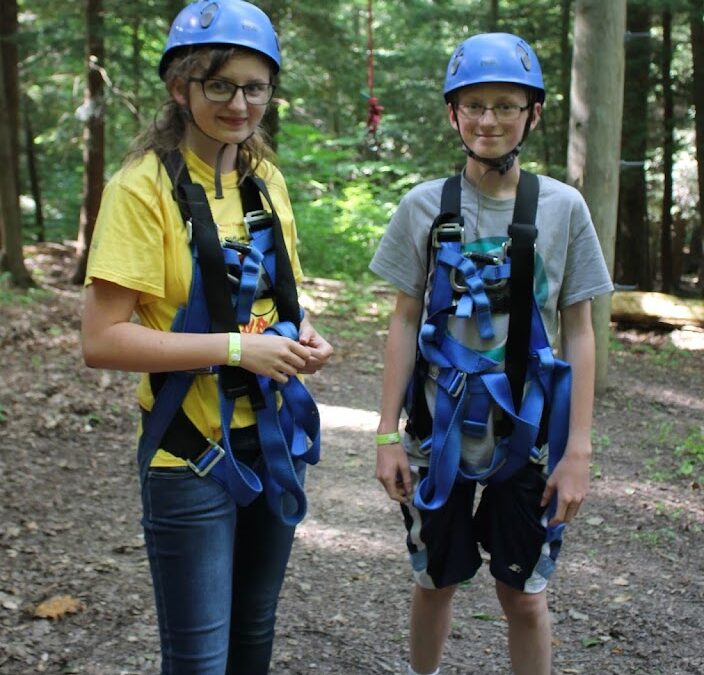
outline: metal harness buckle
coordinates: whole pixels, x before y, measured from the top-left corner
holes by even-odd
[[[226,453],[225,449],[212,439],[206,438],[210,445],[194,462],[188,459],[186,464],[200,477],[205,477],[218,462],[224,457]]]
[[[246,237],[251,240],[251,231],[252,227],[266,220],[271,218],[271,213],[262,209],[249,212],[244,215],[244,226]]]
[[[439,224],[433,231],[432,236],[432,246],[437,249],[443,241],[458,241],[464,243],[464,227],[462,222],[448,222]]]

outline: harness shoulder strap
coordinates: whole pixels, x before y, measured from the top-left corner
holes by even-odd
[[[513,222],[509,227],[511,259],[509,322],[506,350],[505,370],[509,379],[515,409],[519,410],[522,401],[527,367],[533,303],[534,252],[537,231],[535,225],[539,188],[539,180],[536,175],[521,170],[514,209]]]
[[[263,195],[269,207],[272,221],[272,232],[275,254],[275,273],[274,292],[279,320],[291,322],[298,329],[301,317],[296,284],[287,248],[284,240],[282,227],[265,182],[257,176],[247,176],[243,181],[240,187],[240,191],[244,215],[262,210],[262,203],[261,196]]]
[[[428,437],[432,430],[432,417],[428,408],[424,388],[424,381],[427,374],[428,366],[417,345],[416,350],[416,364],[413,372],[412,381],[407,393],[405,405],[407,416],[406,430],[412,437],[422,439]],[[433,222],[429,231],[426,244],[426,275],[423,294],[424,299],[427,291],[431,259],[433,252],[433,241],[439,228],[449,223],[453,223],[457,225],[458,236],[460,241],[463,224],[463,218],[461,214],[461,185],[462,175],[461,173],[444,180],[441,196],[440,213]],[[422,315],[419,319],[419,330],[422,320]]]

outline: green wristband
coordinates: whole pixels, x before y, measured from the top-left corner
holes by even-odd
[[[241,337],[240,333],[234,332],[229,332],[228,355],[227,366],[239,366],[241,359]]]
[[[380,446],[381,445],[400,443],[401,439],[399,432],[390,432],[392,433],[378,434],[376,436],[376,444]]]

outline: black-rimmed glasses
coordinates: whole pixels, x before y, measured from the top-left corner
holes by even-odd
[[[521,113],[529,109],[532,105],[521,106],[517,104],[501,103],[494,106],[487,106],[478,102],[471,102],[467,103],[459,103],[458,108],[462,116],[473,121],[477,121],[488,111],[492,111],[499,122],[514,122],[520,117]]]
[[[255,82],[243,85],[239,85],[227,80],[212,78],[190,78],[190,81],[200,83],[205,98],[212,102],[221,103],[229,103],[236,96],[238,91],[242,90],[246,102],[253,105],[265,105],[269,103],[273,96],[275,85],[268,83]]]

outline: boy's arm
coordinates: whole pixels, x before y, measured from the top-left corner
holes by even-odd
[[[407,386],[412,374],[415,362],[417,329],[422,307],[422,301],[399,291],[396,300],[396,304],[390,320],[389,333],[385,348],[380,422],[378,429],[379,434],[397,432]],[[391,499],[404,503],[408,501],[412,488],[409,465],[404,448],[399,442],[377,446],[376,477],[383,485]]]
[[[592,414],[593,410],[595,367],[595,346],[591,318],[591,302],[586,300],[564,308],[561,312],[562,357],[572,366],[571,406],[567,446],[564,455],[548,479],[542,500],[542,506],[547,506],[554,492],[557,491],[557,509],[549,525],[569,522],[577,513],[589,489],[590,474]]]

